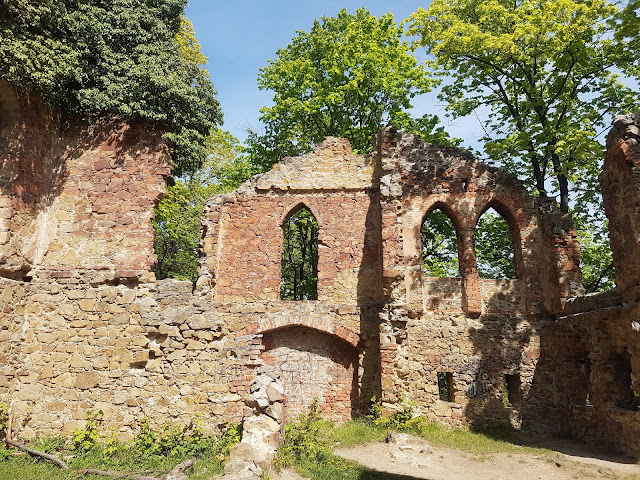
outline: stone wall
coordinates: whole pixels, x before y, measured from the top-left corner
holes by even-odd
[[[65,119],[65,128],[61,129],[61,120],[38,101],[19,92],[6,82],[0,82],[0,103],[2,122],[0,133],[0,273],[4,277],[27,280],[35,276],[54,277],[69,276],[75,271],[83,270],[105,278],[134,277],[147,271],[154,262],[151,221],[154,206],[164,192],[165,178],[169,172],[169,161],[166,146],[161,142],[161,133],[151,131],[143,123],[111,119],[101,119],[89,124],[78,119]]]
[[[634,456],[640,456],[640,306],[640,195],[640,150],[638,146],[640,127],[640,117],[636,114],[617,117],[607,138],[607,149],[603,170],[600,177],[605,208],[610,227],[610,237],[615,270],[616,290],[572,299],[561,314],[550,338],[555,349],[557,394],[563,409],[563,428],[569,433],[592,442],[607,445]]]
[[[197,414],[205,419],[210,433],[222,423],[251,417],[251,391],[261,371],[275,372],[284,389],[284,418],[291,419],[317,399],[325,415],[340,422],[367,409],[372,397],[381,399],[388,414],[409,399],[425,417],[453,425],[501,422],[539,433],[568,432],[638,455],[639,415],[631,409],[639,381],[638,303],[634,240],[636,203],[634,118],[618,121],[609,140],[610,153],[602,176],[607,212],[610,216],[619,290],[599,297],[583,296],[579,267],[579,249],[570,217],[557,211],[552,202],[531,197],[515,177],[478,161],[466,151],[432,145],[388,127],[375,137],[371,156],[353,155],[347,141],[329,138],[308,155],[284,160],[267,173],[252,178],[233,193],[209,199],[202,221],[202,253],[198,284],[169,280],[157,281],[149,269],[153,263],[151,218],[168,173],[168,158],[159,134],[141,123],[101,119],[89,125],[71,121],[63,131],[57,116],[5,83],[0,83],[0,107],[6,113],[0,126],[0,400],[11,402],[15,434],[26,438],[69,431],[83,424],[88,409],[104,410],[104,427],[131,436],[140,417],[149,417],[153,425],[187,422]],[[303,205],[312,212],[319,226],[318,301],[286,301],[279,298],[283,223]],[[478,218],[492,206],[510,225],[517,278],[488,280],[478,278],[473,238]],[[437,207],[450,217],[456,230],[461,278],[428,278],[423,275],[420,230],[424,217]],[[449,397],[441,398],[438,377],[448,383]],[[31,129],[41,141],[23,133]]]
[[[517,179],[500,170],[483,165],[466,152],[427,144],[414,137],[388,129],[379,135],[374,153],[381,163],[382,176],[380,180],[383,248],[383,279],[389,307],[380,312],[383,399],[391,409],[401,397],[416,402],[427,417],[454,425],[505,422],[541,431],[552,431],[554,419],[559,413],[553,400],[550,363],[541,360],[541,336],[567,298],[582,292],[578,266],[579,250],[571,222],[542,202],[529,196]],[[489,207],[494,207],[505,219],[511,228],[517,278],[512,280],[485,280],[478,277],[473,240],[477,220]],[[457,232],[461,279],[429,278],[423,276],[420,230],[424,218],[433,208],[439,208],[450,218]],[[505,375],[516,377],[518,388],[510,395],[517,401],[507,402],[504,386]],[[450,398],[440,399],[437,377],[439,373],[448,375]]]

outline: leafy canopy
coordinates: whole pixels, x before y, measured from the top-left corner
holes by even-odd
[[[442,98],[447,101],[449,110],[455,117],[467,115],[482,107],[488,112],[485,128],[487,134],[483,140],[487,155],[521,176],[544,197],[550,187],[559,192],[561,210],[568,212],[570,184],[582,183],[582,176],[593,179],[602,148],[596,139],[601,130],[608,126],[609,114],[632,107],[635,100],[633,92],[620,82],[614,68],[626,55],[625,45],[614,40],[611,21],[617,8],[603,0],[584,1],[576,0],[489,0],[434,0],[427,10],[420,9],[410,17],[409,34],[418,36],[420,42],[434,58],[432,65],[439,75],[453,77],[452,83],[443,87]]]
[[[230,191],[237,187],[246,177],[247,164],[239,158],[240,147],[238,140],[226,131],[215,130],[207,139],[205,144],[208,154],[204,164],[200,169],[177,180],[173,186],[167,187],[165,196],[156,208],[153,224],[154,232],[154,248],[158,261],[154,268],[157,278],[161,279],[169,277],[178,279],[196,281],[198,277],[198,252],[200,237],[200,226],[204,205],[211,195]]]
[[[88,2],[80,0],[4,0],[0,5],[0,76],[19,87],[42,96],[50,105],[67,114],[84,116],[107,112],[126,117],[137,117],[153,122],[166,132],[164,136],[170,147],[176,173],[197,169],[207,156],[204,141],[211,130],[222,121],[222,114],[209,75],[203,67],[206,59],[201,53],[190,24],[181,19],[187,0],[101,0]]]
[[[449,217],[439,209],[435,209],[426,216],[421,229],[421,236],[423,263],[423,270],[425,275],[431,277],[460,277],[460,273],[457,246],[457,234],[453,224]]]
[[[480,278],[491,279],[512,279],[516,278],[514,258],[514,249],[511,231],[508,223],[495,209],[489,208],[479,219],[474,234],[477,270]]]
[[[305,153],[326,136],[339,136],[349,139],[354,149],[360,151],[370,150],[370,137],[399,113],[410,108],[410,100],[414,95],[427,91],[433,83],[412,55],[408,43],[400,39],[404,32],[395,23],[391,13],[377,18],[363,8],[350,15],[344,8],[336,17],[324,17],[315,20],[310,32],[299,31],[288,46],[277,51],[277,58],[260,70],[258,84],[260,89],[273,91],[273,105],[261,109],[260,119],[264,125],[264,133],[249,132],[248,147],[253,162],[267,169],[282,158]]]

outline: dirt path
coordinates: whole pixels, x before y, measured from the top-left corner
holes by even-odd
[[[378,471],[409,476],[417,479],[440,480],[552,480],[601,479],[640,480],[640,466],[628,459],[608,454],[603,455],[571,442],[558,440],[544,446],[557,452],[550,455],[537,455],[529,453],[504,453],[479,456],[445,447],[435,446],[421,439],[406,435],[396,439],[394,443],[374,443],[348,448],[335,450],[336,454],[354,460],[367,467]]]

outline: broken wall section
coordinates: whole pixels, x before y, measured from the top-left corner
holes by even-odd
[[[387,127],[377,137],[373,153],[381,165],[380,191],[381,195],[383,279],[387,305],[380,314],[383,401],[392,409],[401,397],[414,401],[428,418],[456,425],[466,424],[509,423],[517,427],[549,432],[554,430],[558,411],[554,402],[551,352],[545,348],[544,337],[556,313],[567,299],[582,292],[579,268],[579,248],[571,219],[554,211],[550,205],[531,196],[517,179],[503,170],[487,166],[465,151],[427,144],[414,137]],[[490,207],[495,208],[510,225],[517,278],[496,280],[479,278],[476,263],[474,235],[479,217]],[[457,234],[460,278],[429,278],[424,275],[420,230],[425,216],[436,207],[450,218]],[[448,395],[443,396],[437,377],[447,378]],[[503,387],[508,379],[513,386],[511,394]]]
[[[609,233],[615,270],[616,289],[606,292],[572,299],[561,314],[550,338],[557,353],[556,364],[557,395],[564,412],[564,429],[573,435],[597,444],[605,444],[634,457],[640,457],[640,145],[640,114],[616,116],[607,139],[607,149],[600,179],[605,212],[609,220]]]
[[[73,277],[73,272],[84,271],[99,282],[120,277],[133,278],[148,270],[155,261],[152,226],[153,208],[164,191],[166,177],[169,173],[169,157],[160,132],[155,132],[142,122],[103,118],[93,120],[90,124],[77,119],[66,119],[63,129],[59,116],[46,108],[41,102],[22,93],[6,82],[0,82],[0,103],[2,123],[0,130],[0,274],[9,278],[28,280],[33,277]]]

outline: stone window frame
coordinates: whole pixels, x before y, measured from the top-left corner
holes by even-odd
[[[318,235],[319,239],[322,231],[320,218],[316,213],[309,205],[307,201],[296,201],[286,212],[281,218],[279,223],[280,227],[280,251],[279,262],[280,282],[282,279],[282,250],[284,245],[285,239],[283,232],[285,223],[300,211],[306,209],[312,215],[318,226]],[[321,256],[320,242],[318,239],[318,256],[316,268],[319,276],[321,261],[320,254]],[[298,302],[301,300],[282,300],[280,297],[280,291],[278,286],[278,300],[286,302]],[[317,298],[320,298],[319,281],[317,281],[316,290]],[[306,300],[309,301],[318,301],[316,300]]]
[[[456,235],[456,253],[458,257],[458,268],[459,276],[455,277],[443,277],[446,278],[460,279],[464,278],[463,265],[462,244],[460,232],[460,223],[456,214],[449,204],[441,200],[438,200],[430,205],[426,212],[421,219],[418,231],[420,233],[428,215],[434,211],[439,210],[448,217],[452,224]],[[421,233],[419,235],[418,245],[419,249],[419,256],[424,264],[423,250]],[[422,275],[428,278],[435,278],[424,275]]]
[[[520,224],[515,217],[510,208],[496,198],[492,198],[486,203],[476,216],[474,222],[472,230],[471,243],[473,250],[473,258],[474,262],[473,269],[477,277],[477,259],[475,241],[475,233],[478,223],[482,217],[489,209],[493,208],[505,221],[509,227],[511,235],[511,244],[513,251],[513,260],[515,273],[515,277],[506,280],[518,280],[523,278],[524,274],[522,245]]]

